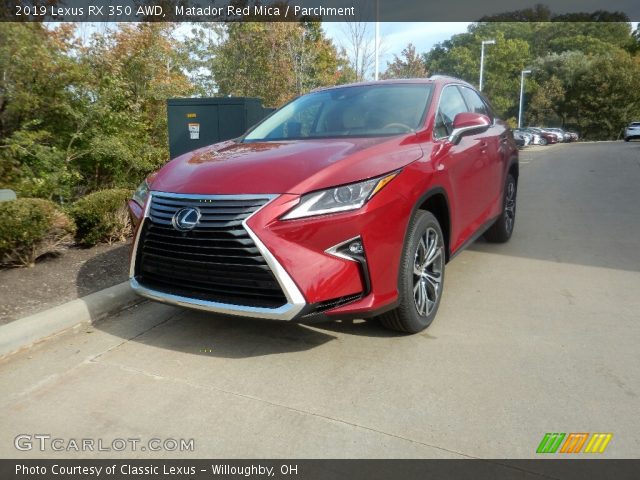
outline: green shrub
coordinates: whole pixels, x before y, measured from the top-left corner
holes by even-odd
[[[101,242],[111,243],[124,240],[132,233],[132,226],[127,209],[126,202],[132,196],[132,191],[125,189],[110,189],[92,193],[75,202],[71,208],[70,213],[74,219],[77,227],[76,239],[78,243],[87,246],[91,246]]]
[[[44,199],[24,198],[0,203],[0,264],[4,266],[32,266],[38,258],[46,254],[58,253],[62,247],[72,244],[75,227],[73,221],[52,202]]]

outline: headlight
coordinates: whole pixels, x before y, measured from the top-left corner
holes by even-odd
[[[385,176],[367,180],[357,183],[336,187],[325,190],[310,193],[302,196],[299,204],[282,217],[282,219],[292,219],[359,209],[388,183],[399,174],[399,170]]]
[[[142,207],[144,208],[147,198],[148,198],[150,189],[147,180],[144,180],[135,191],[132,197],[132,199]]]

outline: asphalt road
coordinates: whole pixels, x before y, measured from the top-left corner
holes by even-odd
[[[372,322],[334,323],[313,327],[217,317],[151,303],[142,304],[92,327],[69,332],[0,363],[0,457],[107,457],[276,458],[535,457],[535,451],[545,432],[610,432],[614,434],[603,458],[640,456],[640,253],[640,143],[563,144],[523,152],[516,231],[509,245],[491,245],[479,241],[448,264],[445,293],[437,319],[425,333],[412,336],[394,336]],[[114,438],[194,438],[194,452],[18,452],[13,446],[16,434],[43,434],[66,439],[101,438],[107,446]]]

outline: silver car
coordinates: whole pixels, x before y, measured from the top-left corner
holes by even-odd
[[[624,140],[627,142],[632,139],[636,138],[640,138],[640,122],[632,122],[626,127],[624,135]]]

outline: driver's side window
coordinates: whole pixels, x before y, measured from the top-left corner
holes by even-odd
[[[436,116],[434,130],[434,137],[438,139],[446,137],[451,134],[454,117],[459,113],[467,112],[468,108],[457,86],[456,85],[445,86],[442,92],[438,110]]]

